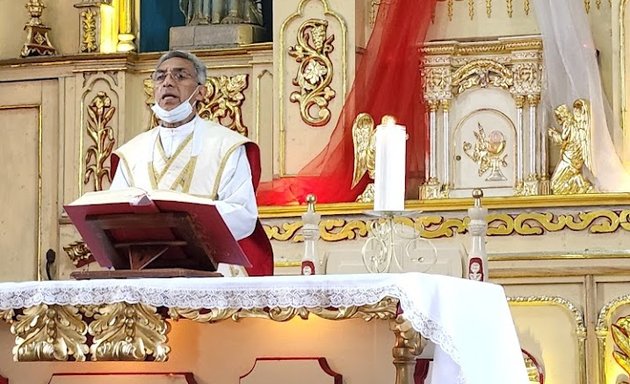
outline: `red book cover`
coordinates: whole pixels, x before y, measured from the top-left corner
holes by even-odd
[[[64,207],[66,211],[96,260],[101,266],[122,269],[129,268],[125,249],[116,248],[115,244],[143,243],[148,244],[194,238],[198,240],[197,245],[207,257],[192,258],[186,252],[186,247],[178,246],[171,247],[150,267],[214,270],[217,263],[227,263],[251,267],[250,263],[210,199],[203,198],[172,191],[145,191],[134,187],[126,190],[90,192]],[[117,224],[95,229],[94,219],[118,219],[125,216],[129,219],[118,220]],[[160,213],[177,213],[189,226],[176,226],[168,215],[163,215],[165,220],[160,220]],[[188,228],[195,233],[179,233],[183,228]],[[186,219],[185,215],[189,216],[190,220]]]

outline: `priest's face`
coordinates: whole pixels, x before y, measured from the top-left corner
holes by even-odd
[[[164,61],[156,70],[153,75],[154,89],[154,98],[158,105],[166,110],[172,110],[190,97],[190,103],[194,106],[197,100],[202,100],[205,94],[206,86],[199,86],[197,79],[197,73],[192,62],[180,57],[175,57]]]

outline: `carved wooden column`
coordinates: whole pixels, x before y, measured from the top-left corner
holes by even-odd
[[[399,316],[394,319],[390,320],[390,328],[394,333],[396,337],[395,345],[392,350],[393,360],[396,372],[395,384],[414,384],[414,372],[417,358],[422,352],[426,344],[426,340],[422,338],[420,334],[414,330],[409,322]]]
[[[523,161],[524,155],[524,144],[523,129],[524,125],[523,116],[523,110],[525,99],[522,95],[515,96],[515,101],[517,110],[516,125],[517,146],[516,155],[517,162],[516,169],[515,191],[517,195],[523,195],[524,185],[523,175],[524,167]]]

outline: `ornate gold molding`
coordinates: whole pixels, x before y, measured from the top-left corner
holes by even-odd
[[[422,352],[427,342],[416,330],[414,330],[410,323],[400,316],[389,320],[390,329],[396,337],[394,346],[392,350],[393,359],[393,363],[396,369],[395,384],[406,384],[414,382],[414,372],[417,358]]]
[[[296,75],[292,81],[293,85],[298,86],[300,91],[295,91],[290,94],[290,101],[299,103],[301,119],[310,126],[321,126],[330,122],[331,112],[327,105],[335,97],[336,93],[330,86],[332,82],[334,68],[328,54],[334,50],[332,43],[335,36],[327,34],[328,21],[321,19],[308,19],[300,26],[297,33],[297,45],[289,47],[289,54],[299,65]]]
[[[72,358],[77,361],[85,361],[88,350],[86,342],[87,327],[77,307],[69,306],[48,305],[42,304],[37,306],[24,309],[22,314],[18,315],[15,321],[11,326],[11,331],[16,337],[16,344],[13,351],[15,361],[66,361]]]
[[[175,320],[186,319],[198,322],[211,323],[227,320],[237,321],[241,319],[250,318],[266,319],[281,322],[288,321],[297,316],[303,319],[308,319],[311,314],[327,320],[343,320],[357,318],[367,321],[377,319],[384,320],[395,319],[397,312],[398,300],[393,298],[388,297],[373,305],[355,306],[340,308],[324,308],[318,307],[310,308],[304,307],[294,308],[284,307],[241,309],[230,309],[232,308],[207,310],[176,308],[169,309],[169,317]]]
[[[207,92],[204,100],[198,103],[197,108],[200,117],[217,122],[233,130],[246,136],[248,135],[248,128],[244,125],[241,108],[245,98],[244,92],[248,86],[248,74],[238,74],[231,76],[222,75],[208,77],[206,83]],[[155,103],[153,93],[154,95],[153,81],[149,78],[143,81],[145,99],[145,103],[149,108]],[[155,117],[151,112],[151,118],[148,124],[149,128],[153,127],[158,124]]]
[[[143,361],[151,357],[156,361],[166,361],[171,348],[166,344],[168,332],[170,328],[168,324],[157,311],[155,307],[143,304],[114,303],[92,308],[86,308],[86,315],[95,319],[88,325],[88,332],[93,338],[90,350],[92,361],[117,361],[122,360]]]
[[[369,23],[371,27],[374,27],[378,13],[380,5],[382,0],[371,0],[370,6],[370,10]]]
[[[493,213],[488,215],[488,236],[535,235],[541,235],[548,232],[557,232],[565,230],[580,231],[587,231],[591,233],[613,233],[619,230],[630,231],[630,210],[617,211],[604,209],[587,212],[580,212],[573,214],[557,214],[550,212],[525,212],[517,214],[501,213]],[[452,237],[456,234],[466,234],[469,217],[447,217],[436,215],[427,215],[417,218],[399,218],[395,221],[404,225],[413,226],[423,238],[431,239]],[[371,223],[370,219],[351,219],[337,218],[321,220],[320,225],[321,240],[331,242],[346,240],[352,240],[359,237],[366,237]],[[263,225],[270,240],[299,242],[303,240],[300,233],[302,222],[298,220],[275,225]]]
[[[453,73],[452,80],[453,94],[456,95],[463,93],[465,90],[477,87],[485,88],[491,86],[508,89],[512,86],[513,80],[513,75],[511,70],[507,67],[495,61],[486,59],[479,59],[466,64],[459,68]]]
[[[453,21],[455,13],[455,8],[454,4],[457,2],[462,3],[462,8],[465,4],[467,14],[470,21],[474,21],[475,11],[475,0],[438,0],[438,2],[446,2],[446,13],[449,21]],[[506,5],[506,14],[509,18],[513,17],[513,0],[498,0],[501,1],[505,1]],[[486,14],[488,18],[492,17],[493,0],[485,0],[485,4]],[[530,0],[522,0],[524,15],[529,17],[531,10]],[[591,4],[592,0],[583,0],[583,4],[586,12],[590,13],[592,6]],[[595,0],[595,5],[598,10],[601,9],[602,0]],[[458,6],[458,12],[464,12],[464,8],[460,10]],[[613,3],[609,0],[609,6]]]
[[[93,99],[87,108],[88,118],[86,132],[92,143],[86,150],[84,157],[85,172],[83,178],[83,184],[87,185],[92,177],[94,178],[94,190],[98,191],[103,189],[103,181],[112,182],[111,168],[104,164],[110,157],[116,142],[113,129],[109,124],[117,108],[112,106],[110,97],[104,92],[100,91]]]

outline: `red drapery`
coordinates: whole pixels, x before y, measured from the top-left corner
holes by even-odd
[[[281,205],[303,203],[307,194],[314,193],[320,203],[353,201],[365,188],[369,181],[367,173],[355,187],[351,188],[354,160],[351,126],[358,113],[368,112],[378,124],[383,115],[393,115],[400,124],[406,125],[409,136],[407,143],[407,190],[409,195],[417,197],[418,187],[424,179],[428,132],[420,73],[421,53],[419,48],[424,40],[437,0],[381,0],[376,22],[365,52],[359,63],[353,84],[327,146],[295,176],[283,178],[261,183],[257,195],[259,205]]]

